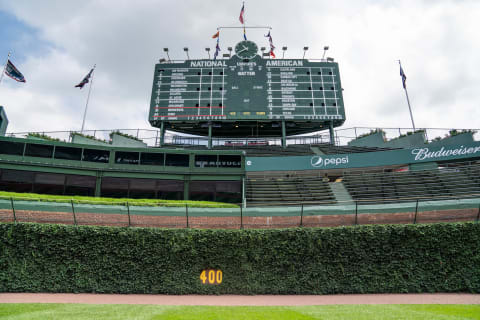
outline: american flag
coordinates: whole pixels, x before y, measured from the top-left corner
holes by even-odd
[[[26,82],[26,81],[22,73],[14,66],[12,62],[8,59],[5,68],[5,74],[11,78],[19,82]]]
[[[243,24],[244,24],[244,16],[243,18],[244,14],[244,10],[245,12],[244,8],[244,4],[243,3],[241,10],[239,18],[240,23]]]

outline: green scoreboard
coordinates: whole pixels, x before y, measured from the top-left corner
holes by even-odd
[[[241,41],[235,48],[235,55],[228,59],[210,60],[189,60],[177,63],[171,62],[156,64],[155,69],[149,117],[150,123],[156,127],[161,127],[163,122],[164,128],[177,131],[203,135],[207,134],[209,126],[213,136],[237,137],[254,136],[280,136],[283,121],[288,135],[317,131],[332,125],[339,126],[346,120],[338,64],[326,61],[310,61],[303,59],[265,59],[258,55],[256,44],[250,41]]]

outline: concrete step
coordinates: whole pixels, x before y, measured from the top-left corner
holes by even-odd
[[[351,196],[348,191],[345,187],[343,183],[344,182],[334,182],[329,184],[333,194],[335,197],[336,201],[340,204],[347,204],[352,203],[354,202]]]

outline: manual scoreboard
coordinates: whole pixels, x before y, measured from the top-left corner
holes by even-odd
[[[302,123],[308,122],[313,129],[312,123],[333,123],[336,127],[345,121],[345,113],[338,64],[333,62],[315,62],[302,59],[264,59],[257,55],[256,45],[250,41],[241,41],[235,48],[236,54],[229,59],[213,60],[189,60],[178,63],[158,63],[155,68],[149,119],[150,123],[157,127],[163,122],[180,131],[195,133],[195,124],[202,129],[202,123],[217,123],[216,127],[221,127],[221,123],[236,123],[235,127],[248,125],[253,126],[259,122],[263,125],[283,121],[289,122],[291,127],[297,127],[301,132]],[[181,130],[186,128],[191,130]]]

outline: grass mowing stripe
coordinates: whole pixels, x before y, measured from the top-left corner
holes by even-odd
[[[366,320],[377,319],[395,319],[404,320],[437,319],[441,320],[480,319],[480,305],[336,305],[285,307],[230,307],[194,306],[131,305],[99,305],[77,304],[0,304],[0,319],[22,320],[27,319],[70,319],[75,320],[98,319],[133,319],[142,320],[146,319],[187,320],[212,320],[229,319],[233,320],[256,319],[266,320],[271,319],[279,320],[288,319],[327,319],[331,320],[344,319]]]
[[[73,200],[74,203],[92,204],[111,205],[125,205],[128,200],[130,206],[159,206],[182,207],[186,204],[190,207],[209,208],[238,208],[238,205],[228,203],[205,201],[177,200],[147,199],[117,198],[96,197],[80,196],[73,196],[51,195],[28,193],[20,193],[0,191],[0,199],[9,200],[13,198],[14,201],[37,201],[46,202],[69,203]]]

